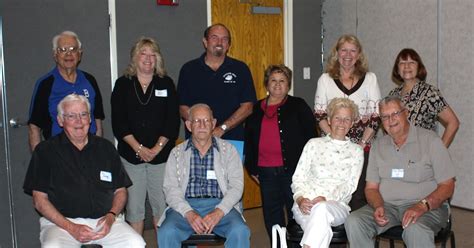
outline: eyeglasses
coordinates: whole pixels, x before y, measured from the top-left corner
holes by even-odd
[[[75,53],[79,51],[79,48],[77,47],[72,46],[70,47],[59,47],[57,48],[57,52],[62,54],[66,54],[70,52],[71,53]]]
[[[63,118],[68,121],[81,120],[88,120],[90,117],[90,113],[88,112],[83,112],[79,113],[71,113],[63,114]]]
[[[380,118],[383,122],[394,119],[398,119],[401,113],[402,113],[407,109],[403,109],[392,113],[388,115],[380,115]]]
[[[202,124],[200,125],[208,126],[211,122],[212,120],[205,118],[203,119],[195,119],[191,120],[192,125],[197,125]]]

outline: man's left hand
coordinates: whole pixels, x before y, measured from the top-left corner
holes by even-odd
[[[106,236],[110,231],[112,225],[115,221],[115,216],[111,214],[107,214],[101,218],[97,223],[96,229],[94,229],[96,233],[96,234],[93,238],[93,240],[97,240],[102,238]]]
[[[211,234],[214,228],[220,221],[224,215],[224,213],[221,209],[217,208],[215,209],[204,217],[203,220],[207,223],[208,227],[208,230],[204,233]]]
[[[411,223],[416,223],[416,222],[420,216],[421,217],[427,211],[426,207],[421,204],[417,203],[415,204],[406,210],[403,216],[402,222],[402,226],[403,228],[407,228]]]

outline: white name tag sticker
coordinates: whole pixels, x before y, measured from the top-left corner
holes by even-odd
[[[404,176],[404,169],[392,169],[391,177],[394,178],[403,178]]]
[[[112,182],[112,174],[110,172],[104,171],[100,171],[100,179],[101,181]]]
[[[216,180],[216,178],[217,180],[216,175],[214,170],[207,170],[207,177],[205,177],[209,180],[212,179]]]
[[[165,89],[163,90],[155,90],[155,96],[158,97],[167,97],[167,90]]]

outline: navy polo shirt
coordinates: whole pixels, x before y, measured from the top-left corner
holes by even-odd
[[[239,108],[241,103],[249,102],[256,103],[256,94],[251,73],[247,65],[243,62],[226,56],[223,64],[215,71],[205,64],[205,53],[198,58],[190,61],[183,65],[180,71],[179,79],[177,88],[179,97],[179,104],[189,106],[199,103],[204,103],[210,106],[217,121],[217,125],[220,125],[234,113]],[[222,138],[226,139],[243,140],[244,136],[243,124],[242,124],[227,132]],[[185,135],[188,137],[189,133]]]
[[[28,124],[34,124],[42,129],[43,137],[47,139],[62,132],[62,130],[57,121],[57,104],[66,96],[73,93],[86,96],[90,102],[91,108],[91,114],[92,118],[89,132],[95,134],[97,129],[95,119],[104,119],[105,116],[103,110],[102,100],[99,88],[94,77],[86,72],[77,69],[77,77],[75,83],[71,83],[65,80],[61,75],[57,67],[55,68],[36,82],[30,106]]]

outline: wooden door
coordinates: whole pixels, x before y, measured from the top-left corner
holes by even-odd
[[[253,0],[249,1],[227,0],[211,0],[212,23],[222,23],[230,29],[232,37],[232,42],[229,53],[229,56],[236,58],[245,62],[251,70],[258,99],[263,99],[266,95],[266,90],[263,83],[265,68],[272,64],[281,64],[284,62],[283,25],[283,0]],[[243,200],[244,209],[262,206],[259,186],[255,183],[245,171],[245,184]],[[280,14],[252,14],[251,10],[252,6],[280,7]],[[241,2],[252,2],[250,3],[239,3]]]

